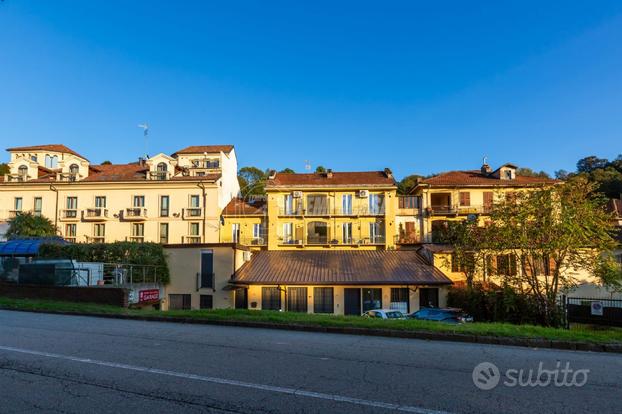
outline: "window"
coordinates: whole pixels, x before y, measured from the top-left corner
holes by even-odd
[[[294,213],[294,211],[293,204],[294,206],[293,197],[291,194],[287,194],[285,195],[284,196],[284,214],[289,215],[295,214]]]
[[[325,195],[321,195],[316,194],[312,195],[307,195],[307,214],[312,215],[324,215],[328,214],[328,197]]]
[[[169,310],[187,310],[191,309],[191,294],[169,294]]]
[[[384,233],[385,231],[383,222],[374,222],[369,224],[370,242],[375,244],[380,243],[384,243]]]
[[[142,195],[138,195],[133,197],[133,207],[137,208],[141,208],[145,206],[145,197]]]
[[[23,205],[23,201],[22,197],[15,197],[14,200],[14,210],[18,212],[21,211],[22,211]]]
[[[200,199],[199,195],[191,195],[190,198],[190,207],[193,208],[199,208],[200,206]]]
[[[414,209],[418,208],[418,197],[416,196],[402,196],[398,197],[399,208],[402,209]]]
[[[470,206],[470,192],[459,192],[459,200],[460,206]]]
[[[265,238],[266,234],[264,226],[262,223],[254,223],[253,226],[253,239],[256,243],[260,244],[265,242]]]
[[[69,168],[69,171],[71,175],[76,176],[79,172],[79,166],[76,164],[71,164]]]
[[[314,287],[314,313],[334,313],[333,288],[331,287]]]
[[[405,314],[409,313],[410,308],[409,305],[409,300],[410,292],[408,288],[391,288],[391,300],[389,308],[393,310],[397,310]]]
[[[352,213],[352,195],[350,194],[346,194],[342,195],[342,214],[347,215],[351,215]]]
[[[105,237],[105,224],[94,224],[94,234],[93,232],[94,237],[103,238]]]
[[[511,180],[513,178],[512,171],[513,170],[508,169],[504,171],[505,177],[506,179]]]
[[[492,209],[493,203],[493,192],[489,191],[487,191],[483,193],[484,212],[488,212]]]
[[[66,206],[65,217],[68,218],[76,218],[77,216],[78,201],[77,197],[73,196],[71,196],[66,198]]]
[[[160,216],[163,217],[168,217],[169,215],[169,205],[170,201],[169,196],[164,195],[160,197]]]
[[[200,295],[200,309],[213,309],[213,296],[211,295]]]
[[[57,168],[58,160],[58,156],[54,155],[55,156],[46,155],[45,158],[45,167],[52,169]]]
[[[287,292],[287,311],[294,312],[301,312],[306,313],[308,312],[307,301],[307,287],[288,287]]]
[[[238,223],[232,223],[232,229],[231,238],[232,242],[237,243],[239,242],[240,230],[240,224]]]
[[[370,194],[369,197],[369,210],[370,214],[384,214],[384,195],[380,194]]]
[[[166,244],[168,243],[169,233],[169,227],[168,223],[160,223],[160,234],[159,239],[161,244]]]
[[[34,215],[37,216],[41,216],[42,212],[42,198],[40,197],[35,197],[34,200]]]
[[[369,310],[378,309],[382,309],[382,288],[362,288],[362,293],[363,313]]]
[[[466,272],[474,270],[475,263],[475,259],[473,253],[465,253],[464,257],[460,261],[455,254],[451,254],[451,272]]]
[[[18,180],[22,181],[27,179],[28,177],[28,167],[24,165],[23,165],[18,168],[18,173],[19,177]]]
[[[77,233],[77,225],[74,223],[70,223],[72,224],[66,224],[65,227],[65,237],[70,238],[75,238]]]
[[[106,197],[104,196],[96,196],[95,199],[95,207],[98,208],[106,208]]]
[[[144,236],[144,223],[133,223],[132,226],[132,235],[134,238],[138,238],[142,239]]]
[[[199,236],[200,234],[200,223],[196,222],[192,222],[189,226],[190,226],[190,235],[193,236]]]
[[[281,306],[281,296],[279,288],[275,287],[262,287],[262,310],[280,310]]]
[[[510,254],[503,255],[496,255],[497,269],[497,275],[516,276],[517,272],[516,259],[514,255]]]
[[[291,243],[293,240],[293,223],[283,223],[283,232],[282,236],[284,244],[285,243]]]
[[[352,234],[352,223],[343,223],[342,226],[342,242],[345,244],[351,244],[353,243]]]
[[[33,162],[37,162],[38,159],[36,154],[34,154],[30,156],[30,158]]]
[[[307,244],[327,244],[329,241],[328,229],[328,225],[326,222],[318,221],[312,221],[307,224]]]
[[[167,164],[163,162],[160,162],[157,166],[156,178],[159,180],[165,180],[167,177]]]
[[[200,288],[208,288],[215,289],[214,260],[214,253],[211,249],[209,250],[202,250],[200,258],[201,262],[200,277]]]

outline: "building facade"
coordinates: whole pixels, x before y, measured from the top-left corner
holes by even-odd
[[[218,242],[220,230],[220,216],[222,210],[238,193],[236,150],[230,145],[188,147],[169,156],[161,153],[133,163],[92,165],[87,158],[62,145],[41,145],[37,146],[8,148],[10,172],[0,180],[0,222],[25,212],[45,216],[55,224],[60,235],[72,242],[144,241],[166,243],[189,243]]]

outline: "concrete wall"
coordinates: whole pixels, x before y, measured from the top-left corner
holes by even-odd
[[[76,287],[54,286],[28,285],[21,285],[0,283],[0,296],[19,299],[39,299],[91,303],[110,305],[124,307],[128,307],[128,289],[103,287]]]

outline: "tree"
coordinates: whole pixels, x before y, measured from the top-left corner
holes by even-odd
[[[108,160],[106,160],[102,162],[101,165],[112,165],[112,162]]]
[[[318,173],[324,173],[326,172],[326,168],[320,165],[321,166],[317,166],[315,172]]]
[[[245,197],[251,195],[261,195],[265,194],[265,182],[269,173],[256,167],[249,166],[241,168],[238,173],[238,179],[241,189],[242,196]]]
[[[411,194],[410,193],[414,188],[417,184],[419,179],[424,178],[420,175],[416,174],[412,174],[403,178],[398,184],[398,188],[397,190],[398,194],[403,195]]]
[[[588,173],[593,171],[593,170],[606,167],[608,163],[607,159],[597,157],[592,155],[581,159],[577,162],[577,170],[579,173],[583,172]]]
[[[56,235],[56,228],[50,220],[42,216],[37,216],[29,212],[17,214],[14,218],[9,220],[9,227],[6,234],[7,238],[28,237],[50,237]]]
[[[0,175],[8,174],[10,171],[8,164],[4,163],[0,163]]]
[[[550,178],[549,174],[544,171],[537,172],[533,170],[530,168],[525,167],[521,167],[516,170],[516,174],[520,176],[536,177],[545,178]]]
[[[469,289],[473,287],[473,282],[476,276],[481,270],[481,264],[483,264],[486,254],[484,250],[479,247],[482,245],[482,228],[477,226],[477,220],[450,221],[442,231],[440,238],[443,243],[451,244],[453,249],[450,262],[445,265],[457,271],[462,271],[465,275],[467,286]]]
[[[565,181],[571,176],[571,173],[563,169],[561,169],[556,171],[555,171],[554,175],[556,179],[560,180]]]
[[[476,241],[478,250],[504,253],[506,264],[512,264],[521,271],[501,272],[502,282],[532,295],[543,325],[556,325],[558,312],[557,299],[559,294],[575,286],[578,281],[574,275],[579,270],[598,277],[607,284],[611,284],[610,264],[602,253],[609,252],[616,247],[611,218],[604,208],[607,199],[596,191],[596,185],[584,179],[577,179],[560,186],[547,187],[527,192],[517,192],[514,196],[494,205],[491,214],[491,222],[484,230],[481,238]],[[496,265],[499,274],[500,262]]]
[[[293,169],[289,168],[285,168],[278,172],[280,173],[283,174],[293,174],[296,172]]]

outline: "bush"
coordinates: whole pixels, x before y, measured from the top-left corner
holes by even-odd
[[[448,293],[448,306],[461,308],[479,322],[506,322],[516,324],[523,324],[546,325],[542,317],[542,311],[537,308],[537,301],[529,294],[520,292],[510,287],[496,288],[479,285],[475,285],[471,288],[465,287],[451,287]],[[554,326],[562,326],[563,317],[561,310],[557,309],[555,313]]]
[[[40,247],[39,254],[39,258],[69,259],[84,262],[92,262],[157,266],[162,269],[160,276],[160,280],[165,284],[169,283],[170,277],[165,255],[163,247],[158,243],[113,242],[115,243],[73,244],[44,244]]]

